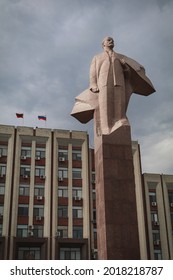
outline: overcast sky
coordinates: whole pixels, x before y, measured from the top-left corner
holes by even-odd
[[[101,42],[105,36],[112,36],[116,42],[115,50],[136,60],[144,66],[147,74],[156,88],[156,93],[146,97],[134,94],[131,98],[127,114],[131,124],[132,140],[138,140],[141,150],[143,172],[173,174],[173,57],[172,53],[173,47],[173,0],[33,0],[0,0],[0,124],[13,125],[23,125],[22,120],[16,118],[15,113],[24,113],[24,125],[34,127],[45,127],[45,122],[37,119],[38,115],[47,115],[46,127],[54,129],[87,130],[90,136],[90,143],[93,147],[93,121],[85,125],[80,124],[77,120],[70,116],[75,97],[89,86],[89,69],[91,61],[94,55],[102,51]]]

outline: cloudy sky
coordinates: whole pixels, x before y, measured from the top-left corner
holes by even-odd
[[[135,59],[145,67],[147,74],[152,81],[157,92],[148,97],[133,94],[131,98],[128,110],[128,116],[132,129],[132,139],[140,142],[143,172],[149,172],[169,174],[173,174],[173,69],[173,57],[172,53],[173,45],[173,0],[45,0],[0,0],[0,124],[13,125],[23,125],[22,120],[16,118],[15,113],[24,113],[24,125],[34,127],[45,127],[45,122],[37,119],[37,115],[47,115],[46,128],[52,128],[78,130],[87,130],[90,136],[90,143],[93,147],[93,121],[84,126],[70,116],[75,97],[89,86],[89,68],[93,56],[101,51],[101,41],[106,36],[111,36],[115,39],[116,45],[115,50]]]

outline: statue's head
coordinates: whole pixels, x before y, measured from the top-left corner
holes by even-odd
[[[113,49],[114,45],[114,41],[113,38],[109,37],[105,37],[102,42],[102,48],[108,48]]]

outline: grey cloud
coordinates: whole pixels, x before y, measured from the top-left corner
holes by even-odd
[[[136,0],[94,0],[57,0],[32,0],[28,1],[20,0],[1,0],[0,5],[0,54],[1,58],[0,65],[0,96],[1,100],[0,107],[0,122],[4,124],[19,124],[15,117],[16,110],[23,111],[26,116],[25,125],[33,126],[37,125],[44,126],[44,122],[36,122],[37,114],[48,114],[47,127],[81,130],[88,130],[93,144],[93,122],[83,126],[70,116],[70,112],[73,106],[75,96],[88,87],[89,73],[89,65],[94,54],[102,51],[101,42],[104,37],[108,35],[115,37],[117,51],[135,59],[145,66],[148,75],[151,79],[156,88],[157,92],[147,98],[135,95],[132,96],[128,110],[128,114],[132,127],[132,139],[138,139],[142,147],[143,159],[143,170],[149,171],[150,164],[156,167],[156,172],[162,168],[171,172],[171,160],[168,159],[172,149],[170,145],[165,149],[165,141],[171,143],[172,137],[169,133],[172,127],[173,114],[172,109],[172,52],[173,44],[172,15],[173,1],[151,0],[142,1]],[[163,157],[164,151],[168,164],[157,159]],[[166,134],[166,141],[161,137]],[[156,164],[159,160],[160,165]]]

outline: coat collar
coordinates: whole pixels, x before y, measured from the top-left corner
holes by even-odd
[[[117,53],[113,51],[109,53],[106,51],[103,52],[105,57],[110,57],[110,55],[113,59],[114,61],[117,57],[118,59],[118,54]]]

